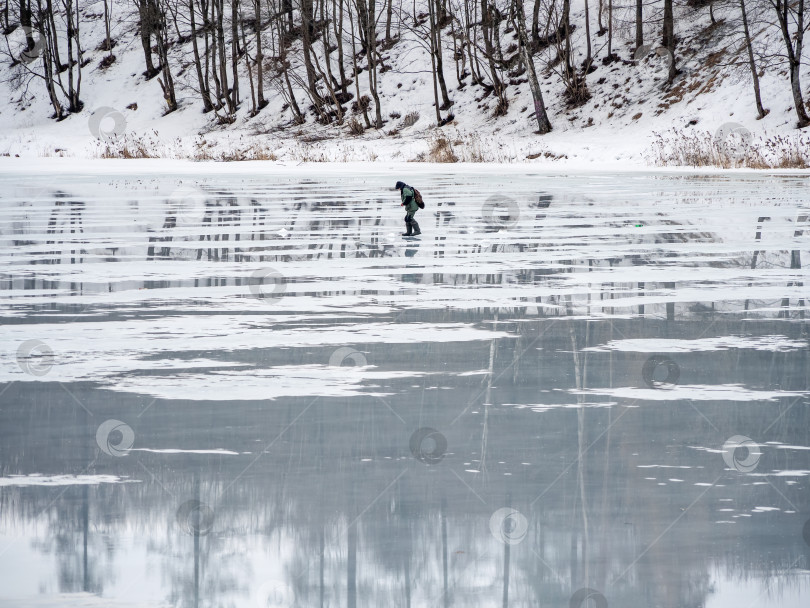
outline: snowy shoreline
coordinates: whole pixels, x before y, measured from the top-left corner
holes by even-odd
[[[158,175],[181,174],[262,174],[287,175],[291,172],[303,175],[340,175],[349,172],[361,172],[377,175],[393,174],[406,175],[413,173],[449,173],[463,175],[487,173],[498,174],[506,173],[513,174],[542,173],[551,175],[562,172],[571,172],[587,174],[612,173],[646,174],[719,175],[733,174],[738,175],[810,175],[810,169],[762,169],[706,167],[655,167],[629,164],[624,162],[594,164],[581,161],[547,161],[511,163],[441,163],[394,161],[360,162],[356,161],[308,162],[251,160],[247,161],[197,161],[181,159],[127,159],[39,158],[36,163],[29,158],[0,157],[0,176],[10,176],[84,172],[102,175],[139,174]]]

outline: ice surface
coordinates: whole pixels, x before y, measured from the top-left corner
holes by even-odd
[[[810,373],[807,324],[809,178],[783,174],[541,173],[505,168],[412,173],[277,167],[260,175],[250,167],[139,171],[117,163],[70,172],[33,168],[0,175],[0,606],[407,606],[503,606],[518,606],[567,604],[577,588],[596,588],[612,606],[737,606],[743,580],[769,589],[757,606],[803,606],[809,597],[804,529],[809,511],[807,438]],[[429,206],[417,216],[424,233],[419,243],[401,242],[402,212],[392,185],[401,174],[422,191]]]

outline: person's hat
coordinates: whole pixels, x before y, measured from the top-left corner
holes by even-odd
[[[395,189],[399,190],[405,187],[406,184],[405,183],[401,181],[397,181],[395,187]]]

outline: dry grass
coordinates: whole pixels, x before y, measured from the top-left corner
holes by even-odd
[[[297,145],[286,153],[285,157],[299,162],[308,163],[319,163],[330,162],[330,158],[316,146],[301,144],[302,145]],[[344,158],[344,161],[349,159]]]
[[[100,143],[102,147],[99,152],[99,157],[107,159],[117,158],[120,159],[134,159],[157,158],[161,156],[155,151],[157,150],[156,143],[152,138],[138,136],[126,135],[114,141]]]
[[[405,128],[413,126],[418,121],[420,116],[418,112],[412,111],[405,115],[403,119],[401,128]]]
[[[461,147],[461,158],[462,162],[481,163],[486,162],[486,160],[481,143],[480,137],[476,134],[471,134],[462,139],[458,142]]]
[[[223,142],[200,135],[193,141],[160,141],[156,133],[140,136],[129,134],[114,142],[99,142],[97,155],[102,158],[131,159],[148,158],[187,159],[195,161],[231,162],[248,161],[289,161],[313,163],[334,162],[374,162],[380,160],[373,141],[366,147],[361,142],[345,138],[345,127],[331,134],[311,135],[300,133],[280,140],[273,137],[253,137],[235,142]],[[536,154],[529,154],[500,139],[480,136],[476,133],[467,133],[450,126],[430,129],[422,141],[423,151],[410,159],[419,162],[448,163],[507,163],[543,157],[553,160],[565,157],[543,150]],[[396,126],[386,134],[392,139],[401,138],[402,134]],[[335,145],[324,145],[329,141],[335,141]]]
[[[195,152],[192,156],[192,160],[199,161],[208,161],[231,162],[263,160],[264,161],[274,161],[278,160],[277,154],[272,150],[259,143],[254,143],[242,148],[236,148],[225,150],[216,150],[213,145],[203,142],[197,144]]]
[[[433,135],[429,142],[429,150],[428,157],[430,162],[441,163],[455,163],[459,160],[453,149],[453,144],[442,134]]]
[[[516,154],[511,154],[499,144],[488,141],[483,141],[477,133],[470,134],[453,131],[452,135],[437,129],[433,134],[426,139],[427,151],[418,154],[412,161],[417,162],[454,163],[478,163],[495,162],[499,163],[514,162],[517,158]]]
[[[349,133],[354,136],[358,136],[363,134],[365,130],[363,124],[355,117],[349,118],[348,124]]]
[[[766,140],[756,139],[747,144],[742,142],[732,143],[720,141],[712,134],[707,132],[698,132],[688,135],[673,130],[663,135],[656,133],[653,143],[647,154],[648,161],[659,166],[677,166],[768,169],[803,169],[810,168],[810,133],[801,133],[772,137]]]
[[[527,154],[526,157],[527,160],[535,160],[542,157],[551,160],[559,160],[566,159],[569,157],[564,154],[556,154],[547,150],[542,152]]]
[[[497,118],[498,117],[505,116],[508,112],[509,104],[508,99],[504,98],[500,98],[497,103],[493,111],[492,116]]]
[[[195,160],[217,160],[223,162],[232,162],[260,160],[267,161],[275,161],[279,159],[273,151],[268,150],[261,146],[255,145],[246,149],[240,150],[222,151],[216,156],[209,159],[203,158],[195,158]]]

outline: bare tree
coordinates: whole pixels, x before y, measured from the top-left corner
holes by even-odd
[[[65,11],[65,19],[67,26],[68,89],[66,93],[68,101],[68,110],[73,113],[81,111],[83,104],[80,99],[82,56],[82,50],[80,42],[80,24],[78,0],[68,0],[62,0],[62,5]],[[76,58],[74,60],[74,43],[75,47]]]
[[[195,68],[199,86],[199,93],[203,102],[203,111],[206,113],[213,110],[213,106],[210,95],[210,85],[208,79],[208,50],[209,44],[208,39],[207,2],[206,0],[198,0],[201,4],[201,15],[203,22],[202,31],[205,41],[205,53],[206,63],[204,72],[200,56],[198,40],[199,34],[196,25],[196,5],[194,0],[188,0],[188,9],[191,27],[191,37]]]
[[[675,42],[674,27],[673,0],[664,0],[664,13],[662,44],[669,52],[669,68],[667,84],[671,84],[676,76],[675,57]]]
[[[104,0],[104,13],[105,37],[104,50],[108,51],[108,57],[112,57],[112,50],[113,44],[111,36],[112,0]]]
[[[168,50],[169,42],[168,38],[169,28],[167,27],[166,16],[168,9],[166,0],[157,0],[155,6],[158,22],[157,21],[156,36],[158,53],[160,60],[160,68],[161,74],[158,78],[167,107],[166,113],[174,112],[177,108],[177,104],[173,77],[171,73],[170,65],[168,55]]]
[[[514,7],[520,49],[527,71],[529,83],[532,93],[539,134],[545,134],[551,131],[552,127],[547,114],[544,101],[537,77],[526,29],[526,18],[522,0],[515,0]]]
[[[139,26],[141,44],[143,49],[146,69],[144,74],[148,80],[157,75],[158,71],[154,65],[151,54],[151,41],[152,35],[156,33],[158,18],[156,14],[156,8],[152,0],[133,0],[138,8],[139,18],[138,28]]]
[[[802,61],[803,45],[803,39],[806,28],[804,20],[804,0],[799,0],[792,4],[787,0],[768,0],[775,13],[785,46],[791,85],[791,90],[794,101],[794,105],[798,120],[797,127],[802,128],[810,125],[810,119],[805,108],[800,82],[800,73]]]
[[[430,33],[432,52],[434,57],[432,59],[434,74],[440,88],[442,96],[442,104],[441,109],[447,109],[453,104],[449,98],[443,71],[443,62],[441,40],[441,24],[437,18],[436,9],[437,0],[428,0],[428,6],[430,21]]]
[[[498,116],[506,114],[509,105],[505,93],[505,87],[498,73],[497,60],[501,52],[500,45],[496,45],[495,40],[497,35],[499,18],[495,7],[487,0],[481,0],[481,27],[485,48],[485,56],[489,64],[492,87],[498,99],[498,103],[495,110],[495,115]]]
[[[357,13],[358,31],[360,35],[361,48],[365,55],[367,61],[369,88],[375,104],[375,119],[374,126],[378,129],[382,128],[382,122],[381,105],[378,90],[378,53],[376,39],[376,27],[377,23],[376,8],[376,0],[353,0]],[[357,103],[363,103],[359,98]]]
[[[752,79],[758,116],[759,120],[767,115],[768,111],[763,108],[760,91],[759,78],[756,67],[751,36],[749,31],[748,18],[744,0],[739,0],[745,42]]]

